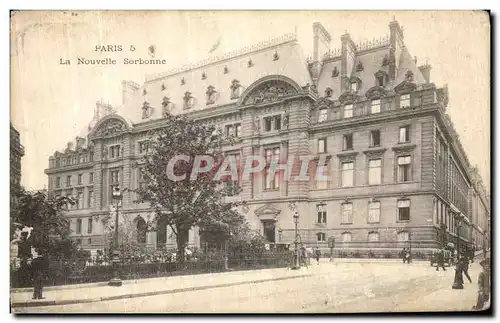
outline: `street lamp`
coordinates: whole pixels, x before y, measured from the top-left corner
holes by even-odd
[[[281,242],[282,238],[282,229],[280,228],[278,229],[279,237],[279,242]]]
[[[295,262],[293,266],[291,268],[292,270],[296,270],[300,269],[299,255],[298,244],[298,227],[299,215],[298,211],[294,211],[293,217],[295,225],[295,242],[294,240],[295,247],[295,256],[294,258]]]
[[[112,197],[116,202],[115,224],[114,241],[113,246],[114,244],[114,249],[112,253],[113,273],[113,277],[108,283],[109,286],[118,286],[116,287],[122,286],[122,282],[119,275],[119,270],[120,257],[118,239],[119,214],[119,205],[122,198],[122,193],[119,186],[114,186],[112,193]]]
[[[452,289],[463,289],[463,279],[462,274],[461,265],[458,261],[460,260],[460,251],[459,247],[460,243],[460,234],[462,223],[464,216],[465,215],[461,214],[457,217],[457,248],[456,246],[457,251],[457,264]]]
[[[412,257],[412,251],[411,253],[412,245],[412,232],[409,232],[409,257],[408,261],[410,264]]]

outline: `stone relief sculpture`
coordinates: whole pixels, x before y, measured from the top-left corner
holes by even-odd
[[[116,134],[127,130],[127,126],[122,122],[118,120],[114,119],[112,119],[107,121],[96,130],[95,136],[107,136]]]
[[[287,130],[289,126],[289,112],[287,111],[285,111],[283,118],[282,126],[284,130]]]
[[[254,104],[258,104],[272,102],[279,100],[286,96],[296,93],[295,89],[286,83],[281,81],[268,81],[260,86],[256,89],[254,91],[246,101],[254,102]]]
[[[256,117],[255,115],[253,123],[253,128],[254,132],[259,133],[260,133],[260,119],[257,115]]]

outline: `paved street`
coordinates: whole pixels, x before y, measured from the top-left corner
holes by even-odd
[[[481,268],[477,263],[471,264],[470,273],[473,283],[465,282],[463,290],[451,290],[454,273],[453,267],[445,272],[436,272],[427,262],[416,262],[410,265],[394,262],[338,262],[330,263],[326,260],[320,264],[301,269],[301,273],[310,273],[310,276],[278,281],[274,281],[154,296],[71,305],[18,308],[14,312],[85,313],[124,312],[155,313],[222,313],[226,312],[255,313],[319,312],[324,313],[408,311],[423,311],[470,310],[475,303],[477,288],[477,278]]]

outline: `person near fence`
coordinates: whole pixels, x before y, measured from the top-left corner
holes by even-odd
[[[473,308],[475,310],[482,310],[489,301],[490,297],[490,257],[484,259],[479,263],[482,267],[482,271],[479,275],[478,280],[478,296],[476,304]]]
[[[47,258],[40,254],[32,261],[33,286],[34,288],[33,299],[44,299],[43,294],[43,288],[44,282],[48,273],[49,266]]]

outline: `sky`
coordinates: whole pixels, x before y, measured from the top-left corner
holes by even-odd
[[[11,121],[20,133],[26,153],[22,160],[22,184],[28,188],[41,189],[47,185],[47,177],[44,173],[49,157],[57,150],[62,150],[92,119],[96,102],[102,100],[118,107],[122,100],[122,80],[131,80],[140,84],[144,82],[146,74],[157,73],[228,52],[297,30],[299,41],[307,55],[312,54],[312,24],[318,20],[332,35],[332,49],[340,47],[340,36],[347,31],[356,43],[389,35],[389,22],[395,18],[403,26],[405,44],[412,56],[417,56],[419,66],[427,61],[432,66],[431,79],[439,88],[447,83],[449,90],[448,110],[471,164],[477,166],[487,189],[490,185],[490,33],[489,17],[485,13],[469,11],[278,11],[237,11],[202,11],[134,11],[130,12],[78,11],[18,12],[11,19]],[[149,45],[156,46],[156,57],[164,57],[168,63],[163,66],[123,66],[96,66],[60,65],[60,59],[76,61],[76,57],[97,58],[111,57],[120,60],[128,55],[128,51],[110,53],[95,51],[95,45],[109,45],[134,46],[140,56],[147,58]],[[208,53],[215,43],[221,43],[213,53]]]

